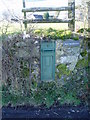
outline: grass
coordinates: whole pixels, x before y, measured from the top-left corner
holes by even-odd
[[[47,29],[52,28],[58,30],[67,30],[68,28],[68,23],[36,23],[32,24],[28,24],[28,28],[41,29]],[[8,30],[7,29],[7,34],[11,34],[16,32],[17,33],[21,31],[21,27],[20,23],[12,22],[14,23],[9,23]],[[78,22],[76,21],[75,25],[77,29],[77,25],[79,29],[84,27],[84,23],[82,22]],[[3,23],[0,23],[1,28],[0,31],[0,35],[2,33],[1,30],[2,29],[6,30],[5,29],[5,26],[8,24],[5,22],[1,22]],[[24,24],[22,24],[22,31],[24,31]],[[87,24],[86,27],[87,29]]]
[[[82,76],[82,78],[79,78],[77,82],[78,75],[80,75],[81,75],[82,71],[77,71],[79,72],[77,76],[76,72],[75,75],[73,72],[73,76],[68,81],[66,80],[64,85],[62,86],[59,85],[57,81],[47,82],[42,82],[42,81],[38,83],[38,82],[34,80],[30,83],[32,84],[27,86],[28,82],[26,85],[26,82],[23,87],[22,83],[23,81],[20,82],[20,84],[18,84],[18,87],[13,87],[9,85],[6,85],[6,82],[2,87],[2,102],[3,106],[5,106],[9,104],[9,103],[14,106],[21,105],[32,105],[37,106],[45,104],[47,108],[48,108],[54,105],[55,101],[58,101],[60,105],[71,105],[71,106],[75,105],[79,105],[82,101],[87,102],[87,91],[88,93],[86,86],[87,88],[88,82],[87,76],[85,79],[85,76]],[[68,75],[69,73],[69,71],[64,71],[68,68],[65,67],[67,66],[61,65],[57,67],[59,68],[58,69],[63,70],[59,72],[63,72]],[[78,63],[77,67],[83,66],[83,64],[85,64],[85,61],[82,59],[83,60],[78,62],[82,63],[79,65]],[[83,100],[83,96],[84,94],[85,98]],[[85,68],[86,66],[87,65],[84,65]],[[29,81],[25,81],[27,82]],[[22,84],[22,88],[21,86]],[[83,71],[83,68],[82,69]]]
[[[47,108],[51,107],[55,102],[56,101],[57,101],[61,104],[59,105],[63,104],[62,105],[67,103],[68,104],[73,105],[73,104],[77,105],[80,104],[80,100],[77,97],[76,93],[72,92],[74,91],[70,92],[66,91],[63,87],[60,87],[54,82],[47,83],[43,82],[42,84],[41,82],[37,88],[37,90],[33,91],[31,89],[31,91],[30,95],[28,95],[20,93],[20,91],[16,91],[18,92],[15,94],[8,88],[6,86],[6,89],[3,85],[4,89],[3,87],[2,102],[3,106],[5,106],[9,104],[9,103],[14,106],[21,105],[27,105],[25,104],[37,106],[40,105],[45,104]]]
[[[52,28],[57,30],[61,30],[68,29],[68,24],[66,23],[45,23],[41,24],[39,23],[35,25],[37,29],[42,29],[40,28],[45,29]]]
[[[79,105],[80,103],[80,101],[73,92],[71,92],[67,94],[62,98],[61,97],[60,102],[63,106],[63,104],[72,104]]]
[[[36,23],[32,24],[28,24],[28,30],[30,27],[36,29],[42,29],[40,28],[45,29],[51,28],[50,27],[54,29],[61,30],[68,29],[68,25],[65,23],[56,23],[58,24],[54,23]],[[7,31],[7,34],[11,34],[16,32],[16,33],[21,31],[21,28],[20,23],[9,23]],[[1,28],[0,33],[1,35],[2,31],[3,28],[4,32],[8,23],[2,22],[4,23],[0,23]],[[24,24],[22,24],[22,29],[24,32]]]
[[[0,36],[2,34],[2,30],[4,34],[5,33],[5,31],[7,35],[10,34],[16,33],[20,33],[21,31],[21,27],[19,23],[11,23],[4,22],[0,23],[1,28],[0,31]],[[22,25],[22,30],[24,30],[24,25]],[[6,32],[6,28],[7,28],[7,32]]]

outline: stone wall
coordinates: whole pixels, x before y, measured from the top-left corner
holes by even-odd
[[[88,51],[86,47],[86,44],[83,38],[76,41],[71,39],[64,40],[66,41],[58,40],[56,42],[56,67],[55,80],[57,80],[57,81],[60,85],[64,85],[68,80],[72,79],[72,76],[76,78],[74,79],[78,79],[79,78],[80,80],[83,75],[85,78],[86,74],[85,69],[88,65],[88,56],[87,51]]]
[[[19,37],[16,37],[9,39],[5,41],[3,41],[2,60],[3,70],[3,79],[5,80],[8,78],[12,78],[12,81],[18,81],[15,79],[19,78],[20,80],[20,77],[23,78],[33,79],[37,81],[40,80],[40,73],[41,75],[40,66],[41,63],[40,58],[41,58],[40,56],[41,50],[40,52],[40,47],[41,41],[44,39],[36,38],[28,38],[22,39],[22,36],[17,36]],[[57,75],[56,76],[56,81],[58,78],[60,79],[64,77],[65,77],[65,80],[72,70],[73,72],[78,61],[79,60],[84,58],[81,55],[82,50],[83,52],[83,39],[76,40],[68,39],[63,41],[59,39],[60,40],[56,40],[56,71]],[[9,55],[7,54],[10,54],[12,59],[10,59]],[[12,70],[11,68],[12,65]],[[31,69],[31,73],[30,72]],[[9,70],[9,74],[8,72]],[[30,67],[31,65],[31,68]]]
[[[80,50],[81,44],[80,39],[79,41],[71,40],[73,39],[69,39],[64,41],[60,40],[57,40],[56,43],[56,66],[60,64],[65,64],[68,68],[70,70],[74,70],[76,64],[78,60],[79,54],[80,56],[80,52],[81,48]]]

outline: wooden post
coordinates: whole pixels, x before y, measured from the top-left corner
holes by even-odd
[[[87,1],[88,11],[88,28],[90,28],[90,0],[88,3]],[[90,35],[88,31],[88,38],[90,38]]]
[[[23,8],[27,7],[25,5],[25,0],[23,0]],[[24,26],[25,24],[25,30],[27,27],[27,23],[25,21]],[[24,19],[26,19],[26,12],[24,12]]]
[[[68,18],[73,20],[70,22],[72,23],[68,23],[68,27],[70,31],[71,30],[73,33],[75,30],[75,0],[68,0],[68,7],[72,6],[72,10],[70,11],[68,11]]]

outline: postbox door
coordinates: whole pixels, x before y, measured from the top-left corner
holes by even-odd
[[[45,51],[44,51],[42,55],[42,59],[40,60],[42,60],[41,64],[42,62],[41,67],[42,65],[41,69],[42,73],[41,74],[41,80],[53,80],[54,78],[53,77],[54,73],[53,75],[54,70],[53,65],[54,67],[54,59],[53,52]]]

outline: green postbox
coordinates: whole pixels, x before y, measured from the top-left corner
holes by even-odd
[[[55,80],[55,56],[56,42],[54,41],[42,41],[41,44],[41,80],[44,81],[48,81]]]

